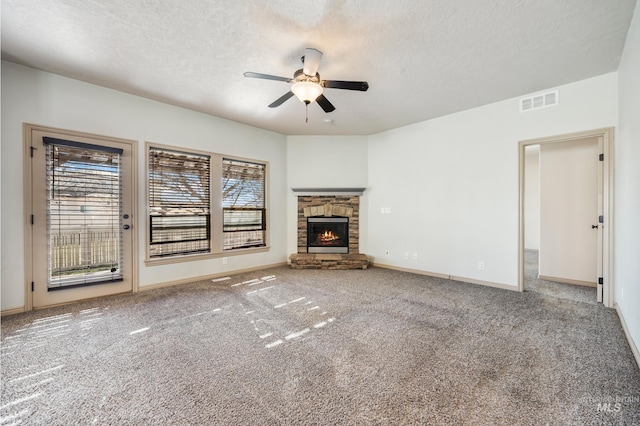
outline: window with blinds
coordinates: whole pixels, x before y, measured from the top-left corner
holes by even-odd
[[[222,175],[223,191],[222,197],[223,211],[223,229],[224,237],[223,250],[229,250],[265,246],[266,217],[265,198],[266,172],[266,165],[263,164],[224,158]]]
[[[123,280],[122,261],[122,238],[120,222],[122,210],[121,196],[122,192],[121,149],[100,146],[48,137],[43,137],[46,153],[47,223],[48,242],[48,291],[79,286]]]
[[[211,156],[175,151],[162,148],[149,147],[148,179],[149,233],[149,258],[156,258],[180,255],[207,253],[211,252],[210,172]]]

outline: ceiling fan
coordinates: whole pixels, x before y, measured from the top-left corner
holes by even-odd
[[[324,88],[366,91],[369,87],[368,83],[363,81],[353,81],[321,80],[318,71],[319,64],[323,54],[319,50],[312,48],[306,48],[304,54],[301,58],[304,67],[294,72],[293,78],[282,77],[271,75],[252,72],[244,72],[245,77],[265,79],[292,83],[290,90],[268,106],[272,108],[278,107],[294,95],[308,106],[311,102],[316,101],[321,108],[327,113],[334,111],[335,107],[323,94]]]

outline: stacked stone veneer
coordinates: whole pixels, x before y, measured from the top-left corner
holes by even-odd
[[[297,254],[290,255],[291,267],[298,269],[366,269],[369,263],[366,255],[359,253],[359,196],[298,196],[297,235],[298,235]],[[331,217],[333,216],[344,217],[349,217],[349,254],[307,254],[307,217]]]

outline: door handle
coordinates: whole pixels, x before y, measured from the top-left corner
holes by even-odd
[[[130,225],[126,224],[124,226],[123,224],[123,229],[126,230],[130,229]]]
[[[598,229],[598,225],[596,224],[597,225],[592,225],[591,228],[594,229]]]

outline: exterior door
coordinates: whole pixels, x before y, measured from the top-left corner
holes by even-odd
[[[32,306],[36,308],[120,293],[133,291],[134,240],[133,228],[133,143],[129,141],[53,129],[25,126],[31,164],[31,232]]]
[[[566,283],[596,286],[602,274],[602,225],[597,221],[602,212],[602,167],[599,160],[599,155],[602,151],[602,138],[592,137],[565,142],[544,144],[540,148],[540,258],[539,272],[541,278]]]

